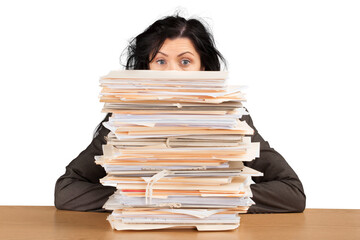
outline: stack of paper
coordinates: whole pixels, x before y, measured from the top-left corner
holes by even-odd
[[[243,161],[250,161],[259,156],[259,143],[251,142],[253,131],[245,121],[240,121],[241,116],[248,113],[241,105],[245,98],[240,86],[226,86],[227,72],[215,71],[171,71],[126,70],[122,71],[113,71],[100,79],[101,87],[100,101],[104,103],[103,112],[109,112],[113,115],[103,125],[111,131],[107,137],[107,144],[103,146],[103,155],[95,157],[96,162],[105,168],[107,176],[100,180],[102,184],[117,186],[117,191],[109,199],[103,207],[114,212],[107,218],[115,230],[127,230],[154,229],[180,227],[195,227],[199,230],[226,230],[238,228],[240,221],[239,213],[245,213],[252,204],[250,184],[253,184],[250,176],[262,176],[260,172],[243,166]]]

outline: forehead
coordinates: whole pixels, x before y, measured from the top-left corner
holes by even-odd
[[[195,54],[197,53],[192,42],[189,38],[176,38],[174,39],[166,39],[163,44],[159,51],[160,51],[167,54],[176,53],[181,53],[187,51],[191,52],[191,53]]]

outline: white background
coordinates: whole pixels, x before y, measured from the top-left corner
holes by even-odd
[[[0,205],[53,205],[53,192],[56,179],[65,172],[65,166],[89,145],[95,128],[105,115],[101,113],[102,104],[98,101],[99,77],[120,68],[119,57],[129,41],[157,19],[173,13],[180,7],[185,17],[198,16],[207,21],[212,28],[218,48],[229,62],[230,84],[244,84],[248,86],[246,105],[260,134],[283,156],[297,173],[303,183],[306,194],[308,208],[360,208],[359,189],[359,136],[360,27],[360,6],[358,1],[304,1],[185,1],[0,1],[0,23],[1,137]]]

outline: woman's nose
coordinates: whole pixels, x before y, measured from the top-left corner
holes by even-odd
[[[172,63],[171,61],[169,65],[168,63],[168,69],[166,70],[174,70],[178,71],[182,70],[178,64],[177,62],[172,61]]]

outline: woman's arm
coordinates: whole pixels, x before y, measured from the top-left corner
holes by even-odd
[[[55,205],[57,209],[65,210],[88,211],[105,211],[102,207],[107,200],[109,196],[113,194],[115,190],[115,187],[105,186],[99,183],[99,179],[105,176],[106,174],[102,166],[95,164],[94,156],[98,155],[102,155],[102,145],[107,143],[104,138],[110,131],[101,124],[97,136],[95,136],[89,146],[76,157],[66,168],[66,172],[57,180],[55,188]],[[110,114],[108,114],[102,122],[107,121]]]
[[[254,126],[250,115],[245,115],[240,119],[246,121],[254,130],[254,134],[251,138],[253,142],[260,142],[260,157],[250,162],[244,162],[245,165],[259,171],[263,172],[264,176],[262,177],[253,177],[253,179],[256,184],[251,185],[251,189],[253,193],[253,199],[256,204],[250,207],[248,213],[270,213],[293,212],[302,212],[305,208],[306,197],[301,182],[296,174],[283,157],[276,151],[270,147],[269,143],[262,138]]]

